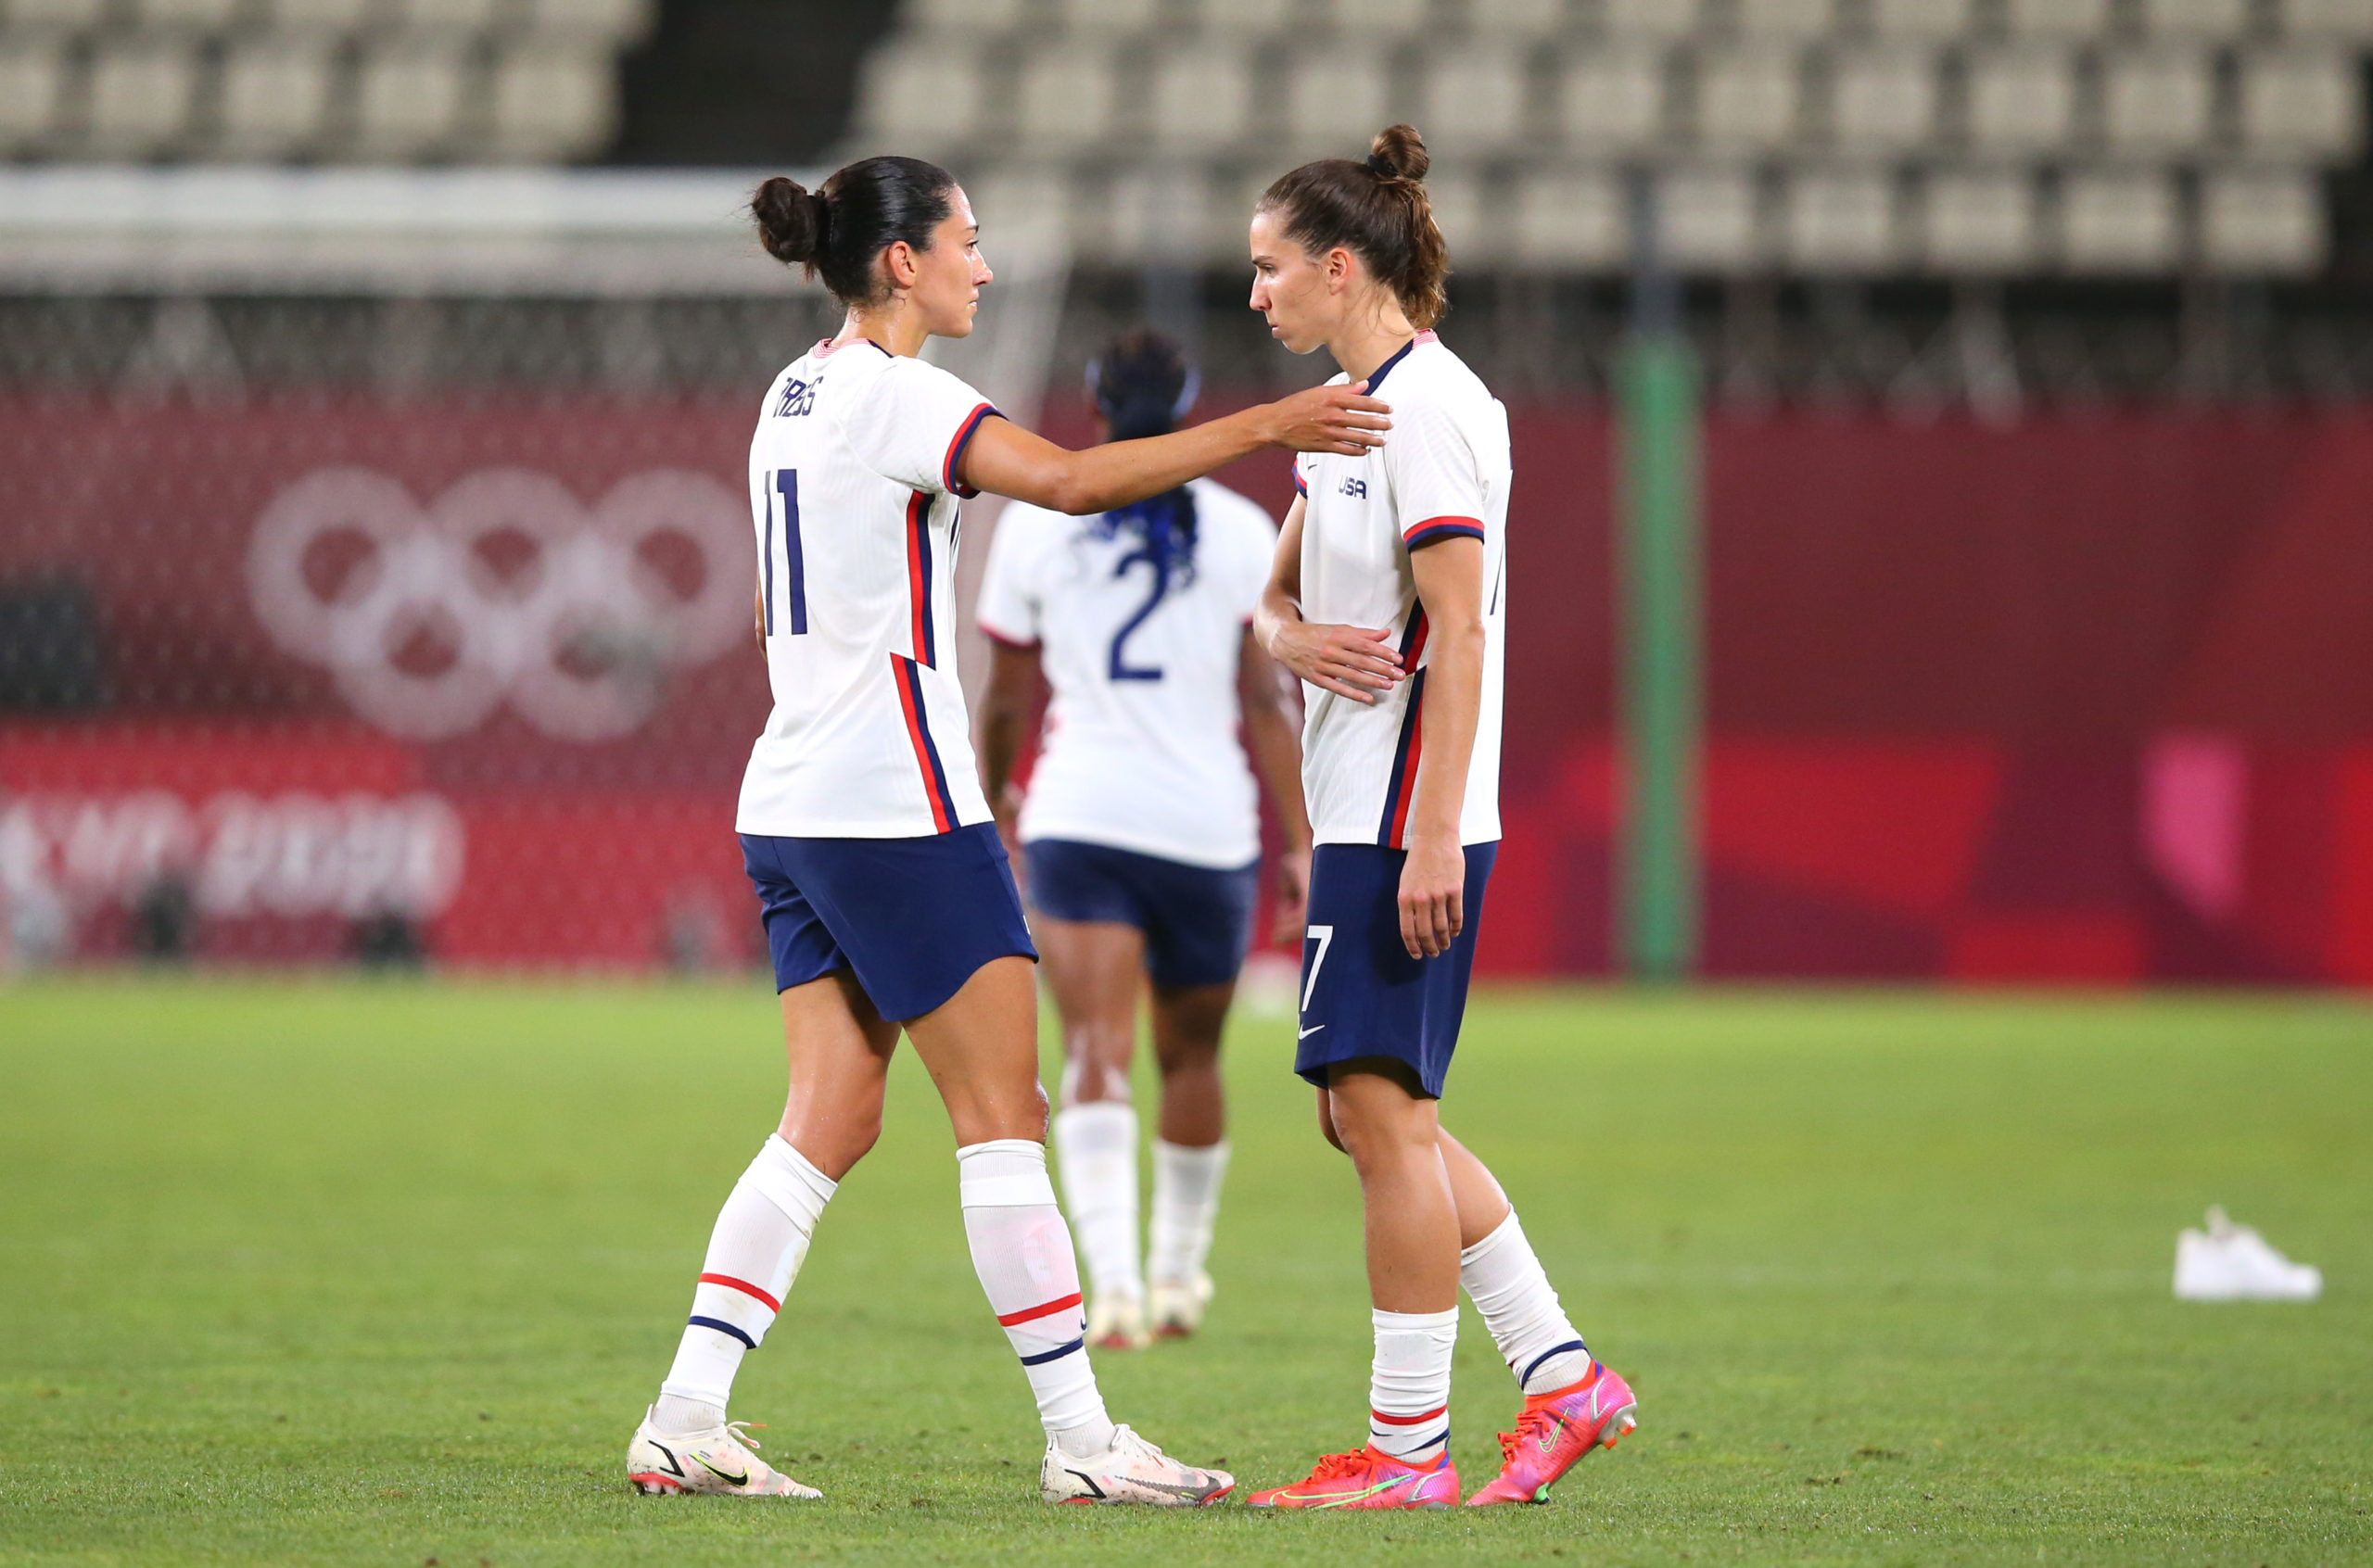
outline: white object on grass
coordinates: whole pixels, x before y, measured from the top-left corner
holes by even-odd
[[[2316,1267],[2292,1262],[2265,1241],[2255,1229],[2232,1223],[2220,1207],[2212,1206],[2207,1211],[2205,1231],[2188,1228],[2179,1233],[2173,1288],[2177,1299],[2200,1301],[2266,1300],[2309,1301],[2320,1296],[2323,1276]]]

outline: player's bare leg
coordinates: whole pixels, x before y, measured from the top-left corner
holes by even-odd
[[[1136,1041],[1136,1004],[1144,983],[1145,939],[1137,927],[1121,922],[1057,920],[1040,914],[1032,929],[1060,1017],[1065,1056],[1060,1106],[1052,1121],[1053,1143],[1070,1220],[1075,1227],[1090,1285],[1088,1338],[1098,1348],[1136,1349],[1149,1342],[1138,1252],[1138,1119],[1133,1106],[1130,1078]]]
[[[1204,986],[1153,988],[1151,1012],[1153,1040],[1161,1089],[1147,1268],[1148,1325],[1159,1337],[1184,1337],[1198,1330],[1213,1288],[1205,1268],[1229,1152],[1225,1137],[1225,1103],[1219,1059],[1223,1031],[1236,989],[1233,981]]]
[[[1366,1446],[1355,1452],[1326,1456],[1303,1481],[1253,1494],[1251,1505],[1310,1508],[1426,1508],[1455,1505],[1460,1485],[1448,1453],[1451,1367],[1455,1337],[1460,1243],[1457,1205],[1440,1146],[1435,1101],[1422,1094],[1408,1065],[1380,1056],[1335,1064],[1321,1096],[1321,1131],[1353,1160],[1362,1185],[1376,1346]]]
[[[1027,959],[1009,955],[983,965],[947,1003],[905,1026],[948,1109],[958,1143],[959,1195],[976,1273],[1029,1378],[1049,1441],[1041,1472],[1042,1496],[1050,1501],[1144,1503],[1193,1507],[1219,1499],[1233,1486],[1232,1477],[1181,1464],[1108,1417],[1086,1355],[1084,1312],[1071,1239],[1046,1170],[1047,1102],[1038,1080],[1034,977]]]

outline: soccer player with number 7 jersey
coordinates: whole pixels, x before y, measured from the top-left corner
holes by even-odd
[[[1365,162],[1322,160],[1287,173],[1264,193],[1250,227],[1254,307],[1290,350],[1327,349],[1346,374],[1392,403],[1394,427],[1379,451],[1304,456],[1255,629],[1272,656],[1308,683],[1302,771],[1314,842],[1296,1071],[1316,1087],[1321,1132],[1352,1158],[1363,1188],[1375,1345],[1366,1443],[1321,1460],[1306,1479],[1253,1494],[1254,1507],[1390,1509],[1453,1506],[1461,1495],[1450,1457],[1448,1411],[1458,1289],[1466,1287],[1525,1395],[1515,1432],[1502,1435],[1503,1470],[1467,1503],[1538,1502],[1574,1462],[1636,1424],[1631,1388],[1589,1355],[1489,1169],[1441,1126],[1437,1111],[1460,1027],[1478,923],[1500,834],[1497,803],[1506,583],[1505,521],[1512,464],[1504,408],[1429,328],[1442,312],[1448,254],[1421,182],[1429,161],[1415,130],[1402,124],[1379,133]]]
[[[988,490],[1069,513],[1102,512],[1161,494],[1263,446],[1350,454],[1379,440],[1386,407],[1349,387],[1321,388],[1170,435],[1070,452],[1017,428],[964,383],[916,357],[931,336],[966,336],[989,272],[967,197],[947,171],[913,158],[878,158],[849,165],[812,193],[781,177],[764,183],[752,205],[767,249],[820,277],[847,311],[843,328],[779,374],[761,405],[750,462],[759,625],[775,703],[746,770],[736,826],[769,939],[786,1034],[790,1084],[782,1118],[718,1213],[672,1368],[627,1451],[628,1479],[642,1492],[813,1498],[818,1494],[768,1465],[726,1406],[736,1370],[772,1327],[837,1183],[879,1136],[890,1058],[903,1032],[943,1094],[957,1140],[957,1190],[976,1274],[1032,1387],[1047,1435],[1040,1494],[1050,1502],[1206,1505],[1233,1487],[1225,1473],[1182,1463],[1108,1417],[1086,1356],[1077,1264],[1047,1170],[1032,947],[1003,846],[977,779],[954,654],[952,558],[959,542],[959,498]]]

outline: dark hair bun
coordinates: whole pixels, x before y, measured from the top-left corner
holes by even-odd
[[[1422,181],[1429,169],[1430,161],[1423,138],[1415,127],[1404,122],[1386,128],[1374,138],[1366,166],[1383,177]]]
[[[764,181],[755,193],[750,206],[767,252],[787,264],[813,264],[823,249],[829,222],[829,206],[820,195],[809,192],[790,178],[776,176]]]

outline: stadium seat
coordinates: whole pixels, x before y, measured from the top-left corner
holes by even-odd
[[[51,133],[63,98],[65,67],[59,47],[54,39],[0,34],[0,151],[15,151],[37,145]]]
[[[1528,62],[1520,50],[1504,45],[1476,45],[1456,49],[1428,60],[1418,120],[1431,148],[1466,157],[1491,156],[1518,146],[1530,133],[1535,123],[1529,112]]]
[[[1959,39],[1970,30],[1971,0],[1872,0],[1871,20],[1873,31],[1881,39],[1915,43],[1941,43]]]
[[[1786,260],[1798,271],[1819,272],[1872,272],[1890,270],[1900,261],[1901,252],[1897,195],[1891,177],[1880,171],[1798,171],[1787,181],[1782,241]]]
[[[1660,57],[1646,48],[1593,48],[1567,61],[1561,70],[1555,93],[1557,124],[1567,146],[1584,155],[1636,151],[1654,145],[1665,132],[1666,76]]]
[[[1659,249],[1664,261],[1679,272],[1733,272],[1753,269],[1767,259],[1757,184],[1752,171],[1736,166],[1669,169],[1656,176]]]
[[[2240,137],[2247,152],[2257,157],[2341,158],[2354,151],[2364,130],[2360,70],[2357,59],[2327,47],[2308,47],[2245,56],[2239,68]]]
[[[2022,174],[2005,171],[1952,171],[1932,174],[1926,184],[1919,234],[1922,258],[1931,270],[1950,274],[1999,274],[2028,270],[2037,262],[2040,249],[2035,189],[2031,181]]]
[[[1455,262],[1502,254],[1502,237],[1497,231],[1497,204],[1487,200],[1487,185],[1478,169],[1463,165],[1435,165],[1426,181],[1429,203]]]
[[[2061,260],[2069,271],[2083,272],[2154,272],[2172,269],[2182,256],[2177,193],[2172,177],[2161,171],[2089,169],[2070,172],[2061,190]]]
[[[1748,38],[1799,43],[1816,40],[1829,34],[1835,23],[1836,0],[1736,0],[1737,30]]]
[[[521,8],[529,30],[547,36],[601,44],[614,49],[639,41],[648,31],[654,19],[654,0],[523,0]]]
[[[1083,248],[1093,247],[1098,259],[1119,265],[1161,260],[1185,267],[1243,264],[1250,205],[1223,214],[1212,200],[1209,179],[1201,165],[1134,166],[1116,175],[1100,200],[1074,205],[1074,231]],[[1097,229],[1090,234],[1079,221],[1094,221]]]
[[[612,50],[600,44],[533,38],[504,51],[493,69],[490,100],[490,153],[500,159],[543,161],[584,157],[603,147],[615,132],[618,111],[616,73]]]
[[[319,34],[345,34],[359,31],[370,18],[374,8],[370,0],[265,0],[270,22],[280,32]]]
[[[236,157],[269,157],[285,155],[316,141],[324,132],[330,102],[331,63],[325,47],[316,39],[271,34],[236,44],[224,57],[220,82],[219,134],[221,149]]]
[[[2281,0],[2279,7],[2280,30],[2286,37],[2301,40],[2333,41],[2359,46],[2373,43],[2373,0]]]
[[[1346,39],[1369,43],[1394,42],[1419,34],[1429,26],[1429,0],[1323,0],[1324,10],[1332,25]]]
[[[1935,135],[1938,100],[1937,70],[1934,54],[1924,47],[1899,44],[1843,52],[1833,60],[1830,85],[1830,132],[1834,145],[1852,152],[1896,153],[1924,147]]]
[[[137,27],[149,32],[214,32],[222,30],[232,22],[239,7],[238,0],[138,0],[131,8],[131,19]]]
[[[1184,152],[1207,151],[1238,145],[1246,135],[1253,107],[1250,66],[1240,48],[1205,46],[1160,51],[1153,62],[1149,105],[1151,136],[1158,149]]]
[[[1249,39],[1268,37],[1283,28],[1288,7],[1275,0],[1192,0],[1192,10],[1201,29],[1211,35]]]
[[[2081,42],[2098,38],[2107,31],[2111,19],[2110,0],[2005,0],[2005,28],[2012,38],[2069,42]]]
[[[2240,37],[2248,30],[2250,17],[2249,0],[2141,0],[2142,30],[2153,38],[2206,43],[2225,43]]]
[[[163,149],[185,131],[196,94],[198,61],[190,42],[182,39],[137,38],[100,49],[91,62],[84,133],[85,151],[106,157],[143,156]]]
[[[993,35],[1012,32],[1022,23],[1025,0],[902,0],[899,15],[906,34],[925,36],[946,34]]]
[[[1114,131],[1116,102],[1114,64],[1110,46],[1092,40],[1061,44],[1027,54],[1023,58],[1015,103],[1017,139],[1027,151],[1060,154],[1089,147],[1110,137]]]
[[[2200,146],[2210,137],[2215,90],[2210,60],[2203,53],[2178,45],[2163,45],[2146,50],[2112,53],[2101,67],[2101,118],[2104,141],[2113,153],[2185,153]]]
[[[497,0],[394,0],[390,19],[402,30],[415,35],[440,33],[468,36],[489,30],[503,10]]]
[[[2219,171],[2204,177],[2201,186],[2200,235],[2202,259],[2215,272],[2255,273],[2300,273],[2315,272],[2325,263],[2329,244],[2325,208],[2313,175],[2300,171]]]
[[[1801,97],[1797,62],[1792,51],[1768,48],[1720,51],[1700,58],[1696,75],[1696,134],[1700,145],[1720,152],[1769,151],[1785,145],[1796,133]]]
[[[1061,29],[1070,35],[1123,36],[1148,32],[1160,22],[1161,7],[1158,0],[1061,0],[1058,9]]]
[[[981,66],[969,47],[908,37],[874,51],[865,61],[860,79],[854,124],[860,138],[913,146],[929,156],[962,144],[978,133],[986,106]]]
[[[1614,39],[1655,43],[1674,43],[1689,38],[1697,27],[1699,7],[1695,0],[1602,0],[1601,18],[1604,31]]]
[[[1967,135],[1973,147],[1985,154],[2029,155],[2058,150],[2071,139],[2075,122],[2076,82],[2072,57],[2063,48],[2030,45],[2024,47],[1986,51],[1970,59],[1967,79]]]
[[[98,25],[107,11],[107,0],[9,0],[3,13],[8,33],[22,38],[36,34],[84,32]]]
[[[1389,74],[1385,58],[1379,54],[1337,46],[1299,59],[1286,84],[1286,128],[1291,151],[1297,156],[1350,156],[1363,153],[1377,130],[1390,121]]]
[[[1630,237],[1626,196],[1618,180],[1606,172],[1568,170],[1538,170],[1520,175],[1513,203],[1509,253],[1517,266],[1535,271],[1603,270],[1622,266],[1628,259]]]
[[[1466,11],[1468,29],[1478,38],[1517,40],[1540,40],[1560,30],[1567,19],[1564,0],[1470,0]]]
[[[399,40],[374,47],[361,63],[356,84],[353,151],[365,158],[414,157],[445,144],[457,128],[463,102],[464,63],[459,49],[441,43]]]

